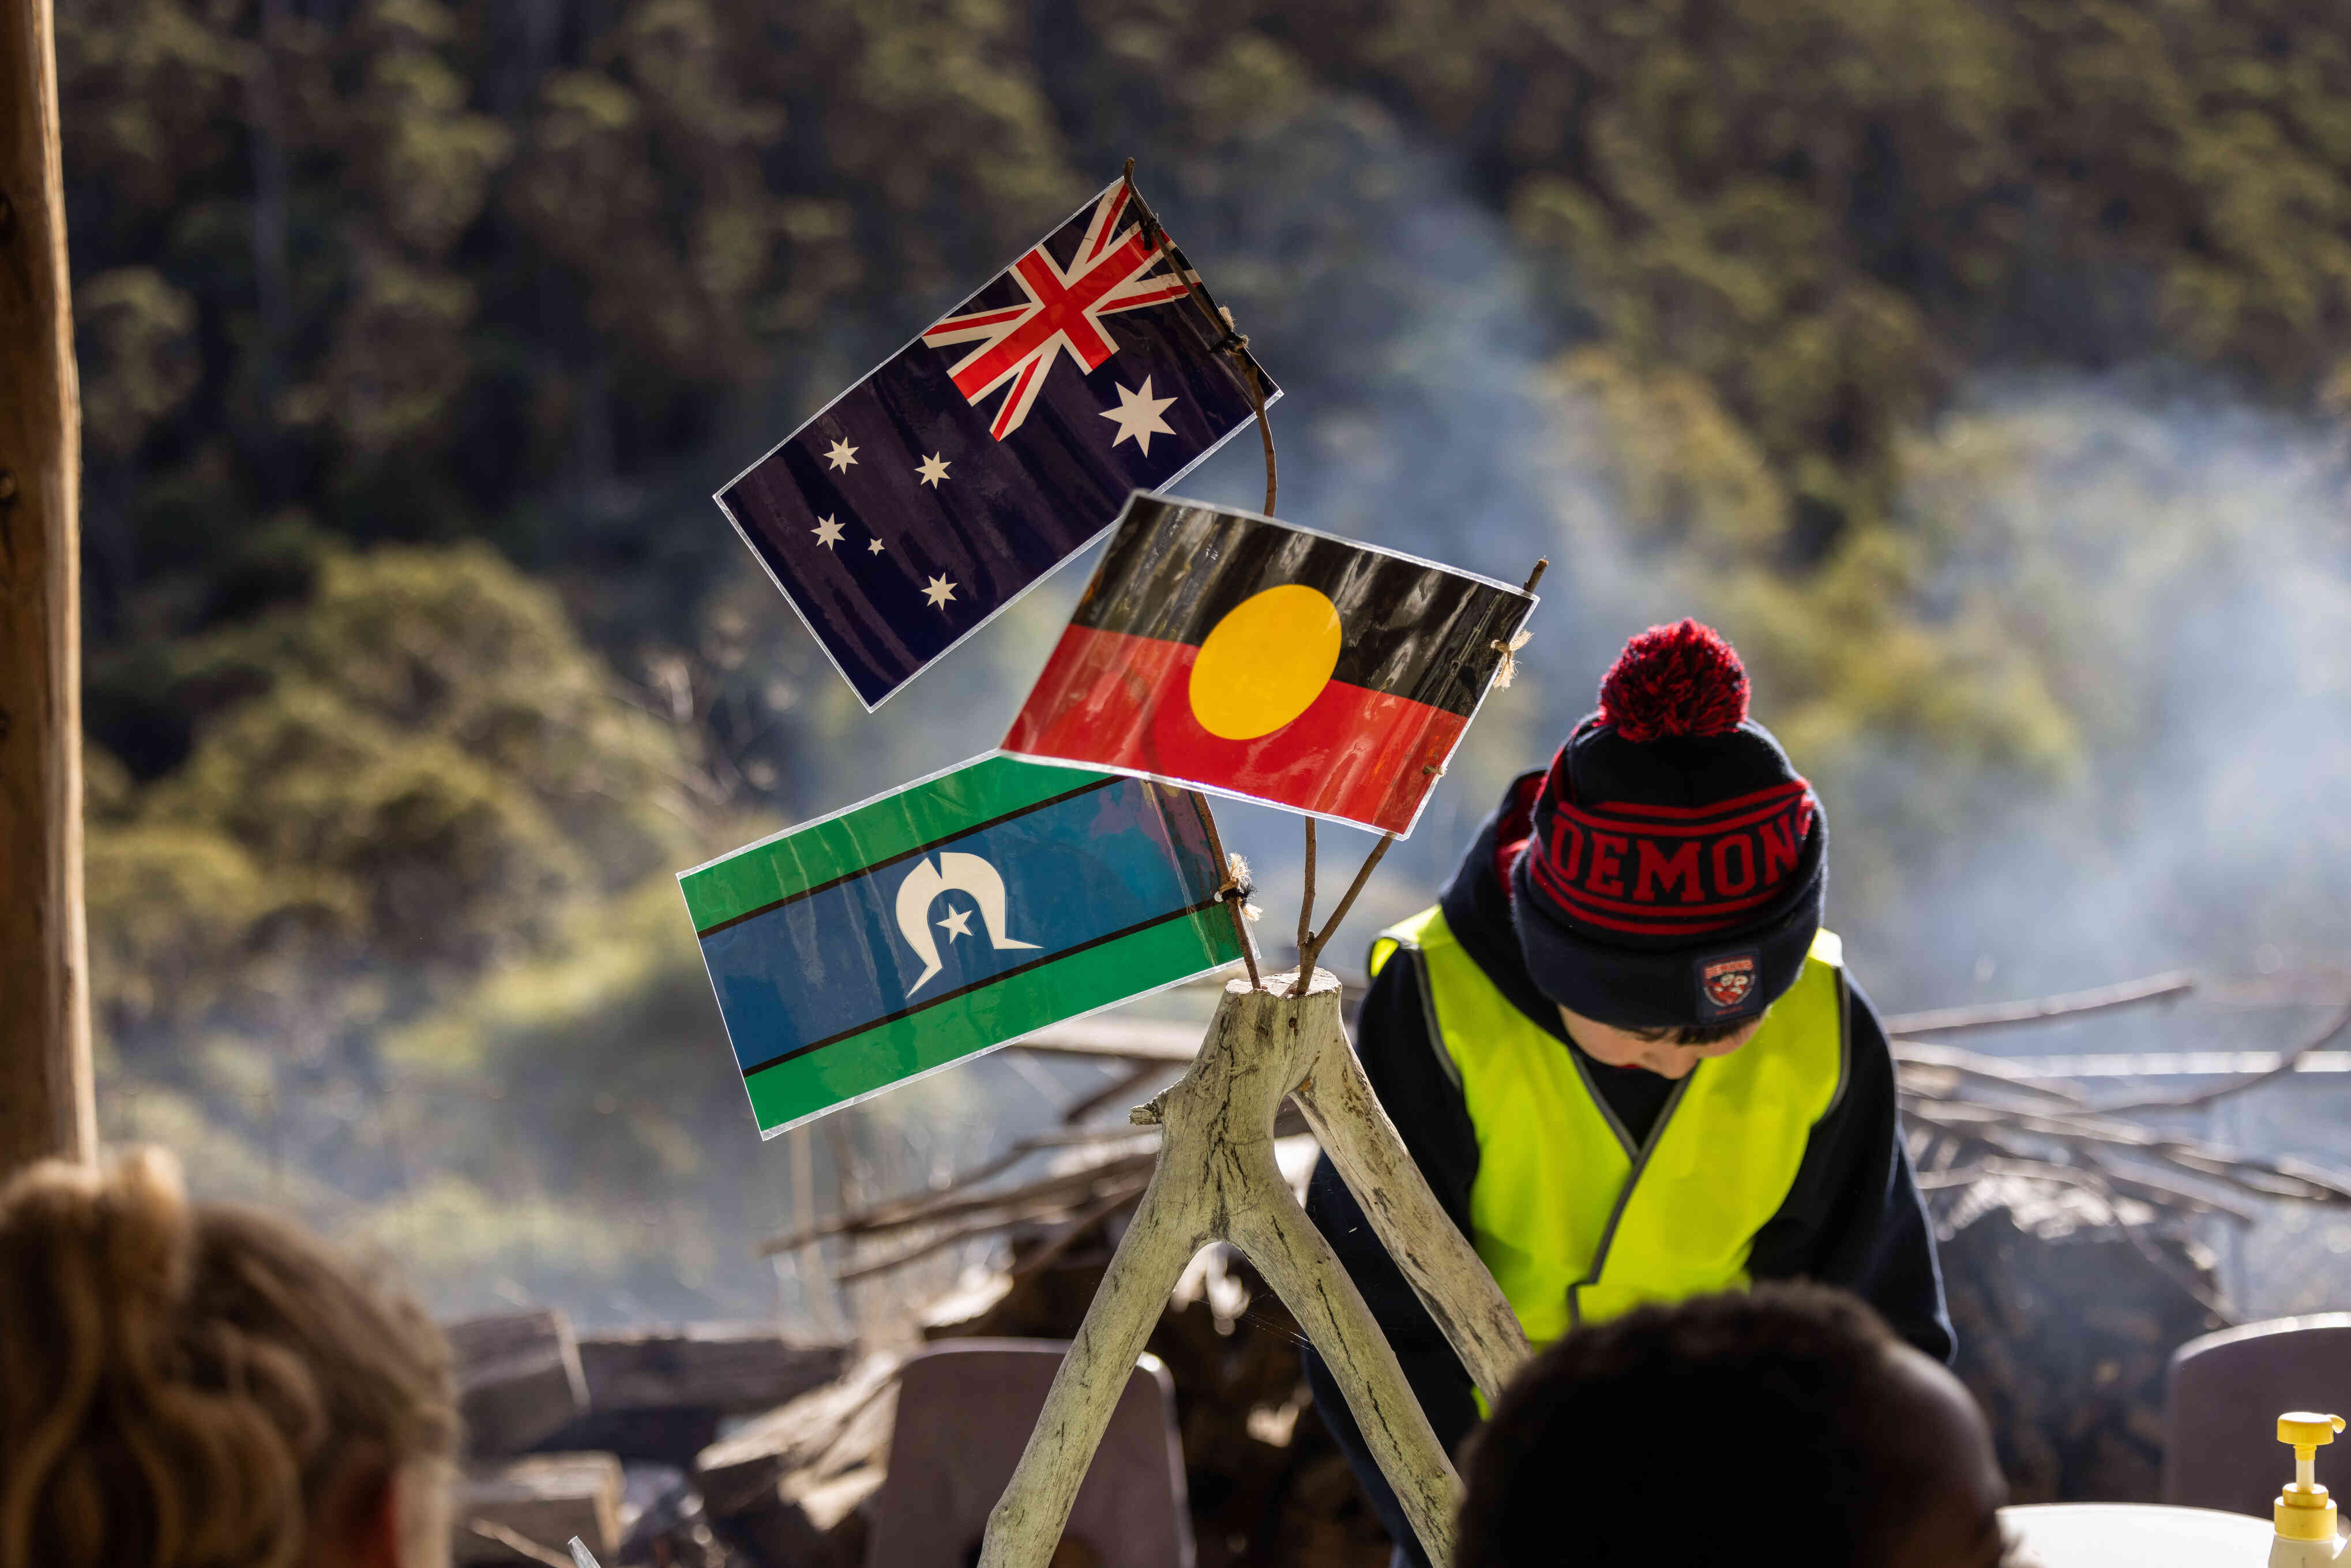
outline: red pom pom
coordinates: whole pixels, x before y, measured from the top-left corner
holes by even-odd
[[[1674,624],[1655,626],[1631,639],[1604,678],[1600,692],[1600,717],[1628,741],[1645,743],[1671,737],[1709,737],[1731,732],[1748,716],[1750,684],[1736,652],[1717,632],[1690,619]]]

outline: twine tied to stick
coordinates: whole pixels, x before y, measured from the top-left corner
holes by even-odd
[[[1221,902],[1238,902],[1242,915],[1253,923],[1260,918],[1261,909],[1247,901],[1255,891],[1247,861],[1237,852],[1228,854],[1228,879],[1217,895]]]
[[[1197,275],[1176,256],[1167,234],[1133,184],[1134,158],[1127,159],[1122,177],[1136,214],[1143,236],[1166,264],[1172,276],[1184,283],[1187,293],[1212,331],[1220,325],[1224,331],[1210,347],[1210,352],[1230,356],[1249,392],[1261,439],[1267,479],[1263,513],[1273,517],[1278,492],[1276,455],[1266,410],[1263,382],[1249,350],[1249,338],[1238,331],[1229,307],[1214,305]]]
[[[1500,660],[1493,684],[1495,689],[1505,690],[1510,688],[1515,678],[1515,655],[1531,639],[1531,632],[1522,627],[1506,643],[1497,638],[1489,645],[1501,654]]]

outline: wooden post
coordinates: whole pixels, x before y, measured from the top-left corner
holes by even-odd
[[[92,1160],[96,1148],[82,873],[78,520],[79,413],[67,264],[52,0],[0,0],[0,1176],[45,1155]]]
[[[1372,1092],[1343,1030],[1337,978],[1318,969],[1305,987],[1228,985],[1202,1050],[1184,1080],[1133,1114],[1165,1130],[1151,1182],[1054,1381],[1015,1474],[989,1519],[980,1568],[1045,1568],[1125,1381],[1184,1267],[1203,1244],[1223,1239],[1249,1256],[1325,1360],[1436,1568],[1448,1568],[1460,1483],[1379,1327],[1332,1249],[1301,1211],[1274,1162],[1272,1125],[1283,1097],[1294,1092],[1351,1189],[1490,1400],[1529,1352],[1518,1322],[1475,1253],[1436,1201]]]
[[[1492,1404],[1531,1352],[1523,1327],[1474,1249],[1437,1199],[1382,1105],[1342,1028],[1331,1027],[1310,1043],[1309,1075],[1292,1092],[1314,1135],[1331,1158],[1382,1243],[1459,1357],[1473,1382]]]

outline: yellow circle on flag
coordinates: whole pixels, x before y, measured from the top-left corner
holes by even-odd
[[[1191,674],[1188,693],[1193,714],[1206,730],[1224,739],[1249,739],[1280,728],[1301,715],[1327,685],[1335,667],[1343,640],[1336,606],[1322,592],[1300,584],[1283,584],[1259,592],[1225,615],[1204,640]]]

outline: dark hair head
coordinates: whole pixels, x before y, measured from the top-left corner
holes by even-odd
[[[1674,1542],[1673,1562],[1693,1565],[1756,1562],[1759,1544],[1776,1539],[1798,1560],[1829,1568],[1863,1563],[1885,1521],[1918,1484],[1885,1454],[1896,1341],[1873,1310],[1849,1294],[1803,1284],[1770,1286],[1645,1309],[1571,1334],[1537,1356],[1510,1386],[1470,1451],[1458,1561],[1459,1568],[1506,1568],[1567,1562],[1597,1568],[1658,1562],[1661,1542]]]
[[[289,1568],[303,1559],[310,1520],[346,1468],[361,1463],[416,1471],[417,1484],[401,1493],[402,1535],[419,1562],[445,1561],[443,1481],[459,1431],[449,1351],[439,1331],[412,1301],[289,1223],[256,1210],[186,1199],[175,1161],[159,1150],[132,1150],[107,1170],[43,1161],[0,1185],[0,1568],[106,1563],[130,1568]]]
[[[1687,1026],[1677,1029],[1668,1028],[1644,1029],[1631,1031],[1643,1039],[1660,1041],[1668,1040],[1685,1046],[1703,1046],[1720,1042],[1752,1026],[1756,1020],[1750,1018],[1741,1018],[1713,1024]]]

